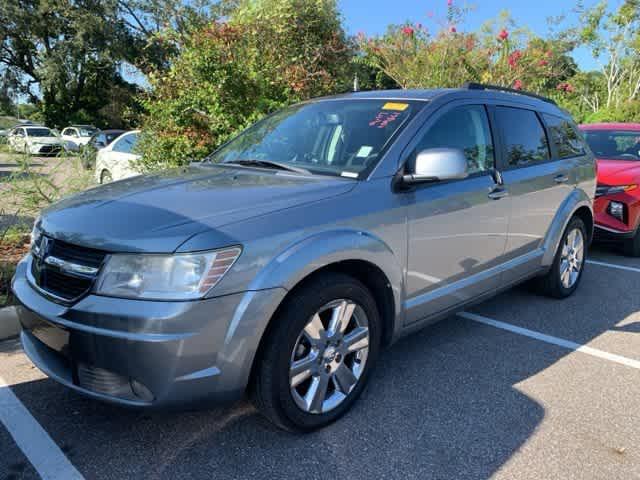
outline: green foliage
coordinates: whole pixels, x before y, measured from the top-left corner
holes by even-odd
[[[181,165],[192,159],[200,159],[240,130],[261,117],[285,105],[312,97],[350,89],[352,80],[351,49],[341,25],[335,0],[244,0],[232,11],[227,22],[212,22],[183,39],[183,45],[167,71],[156,71],[150,77],[153,93],[142,102],[147,110],[140,142],[143,169]]]

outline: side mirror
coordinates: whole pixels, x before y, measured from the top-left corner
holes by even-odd
[[[450,180],[463,179],[468,176],[467,164],[467,160],[464,153],[461,149],[451,148],[433,148],[419,152],[416,158],[413,168],[413,173],[403,175],[403,183],[410,184]]]

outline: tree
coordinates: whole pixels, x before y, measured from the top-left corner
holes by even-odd
[[[581,42],[590,48],[593,56],[597,60],[601,67],[600,71],[605,81],[605,92],[604,107],[609,108],[620,105],[620,103],[637,99],[640,92],[640,0],[625,0],[618,10],[613,12],[608,12],[608,2],[604,0],[590,9],[580,4],[581,18],[584,25],[578,32],[578,36]]]
[[[74,121],[95,121],[99,124],[110,124],[112,120],[100,112],[114,112],[121,104],[135,105],[134,97],[138,94],[138,87],[124,78],[123,69],[129,64],[144,72],[168,66],[168,59],[175,50],[175,45],[164,42],[160,33],[169,27],[183,35],[194,25],[213,14],[216,3],[212,0],[192,1],[166,0],[15,0],[0,2],[0,83],[6,87],[10,79],[17,94],[40,107],[47,123],[58,126]],[[117,91],[119,96],[115,104],[109,105],[112,91]]]
[[[160,69],[150,75],[152,91],[143,103],[146,109],[140,147],[143,154],[143,167],[151,168],[183,164],[192,159],[201,158],[247,125],[285,105],[312,97],[351,89],[353,79],[351,65],[352,51],[341,25],[335,0],[241,0],[224,21],[214,21],[176,40],[169,32],[165,34],[168,42],[181,45],[168,70]]]

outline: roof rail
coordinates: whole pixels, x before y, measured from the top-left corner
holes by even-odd
[[[528,96],[557,106],[557,103],[553,100],[547,97],[528,92],[507,87],[498,86],[494,85],[489,85],[473,82],[466,82],[462,87],[463,89],[474,90],[492,90],[505,92],[518,94]]]

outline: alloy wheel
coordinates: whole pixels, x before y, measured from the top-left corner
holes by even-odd
[[[559,267],[560,269],[560,279],[564,288],[570,288],[574,286],[578,279],[583,266],[584,254],[584,244],[585,246],[583,231],[579,228],[573,228],[567,235],[564,243],[562,249]]]
[[[362,307],[350,300],[340,299],[328,303],[321,308],[311,317],[296,341],[291,357],[289,373],[290,391],[297,406],[305,412],[315,414],[327,413],[337,407],[346,399],[356,386],[365,369],[369,351],[369,328],[368,319]]]

